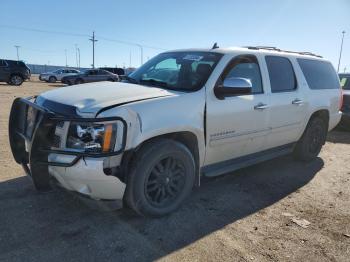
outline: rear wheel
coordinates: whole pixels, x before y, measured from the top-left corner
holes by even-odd
[[[49,77],[49,82],[51,83],[55,83],[57,81],[56,77],[52,76]]]
[[[294,150],[294,154],[296,159],[304,161],[312,161],[317,157],[320,152],[322,147],[326,140],[327,132],[327,125],[323,119],[318,117],[316,117],[311,119],[303,135],[297,144]]]
[[[77,79],[76,81],[75,79],[75,84],[82,84],[85,82],[81,79]]]
[[[175,141],[166,139],[161,139],[144,146],[137,154],[135,165],[132,169],[128,178],[127,184],[126,201],[128,205],[141,215],[157,217],[165,215],[170,213],[177,209],[183,201],[190,193],[194,184],[195,172],[195,162],[191,153],[184,145]]]
[[[24,80],[22,76],[18,75],[12,75],[9,82],[12,85],[18,86],[22,84]]]

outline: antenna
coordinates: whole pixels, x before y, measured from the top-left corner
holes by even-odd
[[[219,46],[218,47],[217,42],[215,42],[212,48],[212,49],[216,49],[220,47]]]

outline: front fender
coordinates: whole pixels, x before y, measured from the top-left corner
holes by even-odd
[[[198,92],[182,94],[177,96],[156,98],[138,102],[131,103],[113,108],[102,112],[98,117],[114,116],[118,116],[123,118],[127,122],[128,128],[126,143],[126,150],[131,150],[136,148],[144,142],[152,138],[164,135],[180,132],[189,132],[195,135],[197,139],[200,165],[203,163],[205,151],[204,120],[205,97],[203,91],[199,90]]]

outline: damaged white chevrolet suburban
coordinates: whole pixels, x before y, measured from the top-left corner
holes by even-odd
[[[46,92],[36,97],[14,99],[9,124],[9,134],[12,151],[15,159],[31,177],[36,188],[41,191],[49,190],[52,179],[64,188],[98,200],[118,200],[128,205],[140,214],[150,216],[160,216],[173,212],[190,193],[193,187],[199,185],[201,176],[215,176],[285,154],[292,153],[300,160],[309,161],[317,156],[326,140],[326,134],[340,121],[341,93],[339,80],[331,63],[314,54],[288,51],[267,47],[194,49],[165,52],[151,59],[121,82],[100,82],[60,88]]]

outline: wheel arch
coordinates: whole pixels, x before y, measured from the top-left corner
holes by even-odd
[[[196,135],[189,131],[182,131],[180,132],[175,132],[158,135],[147,139],[143,141],[135,148],[126,151],[123,155],[121,162],[120,179],[125,182],[128,173],[133,164],[133,162],[138,151],[144,146],[156,140],[161,139],[168,139],[176,141],[182,144],[188,148],[192,155],[195,161],[196,168],[195,173],[196,177],[195,178],[195,185],[198,186],[200,185],[200,160],[198,139]]]
[[[308,124],[313,118],[314,118],[318,117],[322,119],[326,124],[327,125],[327,129],[328,131],[329,124],[329,120],[330,114],[328,109],[320,109],[312,113],[310,117],[309,118]]]
[[[303,128],[301,133],[299,136],[298,140],[303,136],[312,119],[316,118],[317,117],[321,118],[325,123],[327,126],[327,132],[329,128],[329,122],[330,114],[328,109],[324,108],[320,108],[315,111],[308,117],[308,121],[305,124],[304,128]]]

